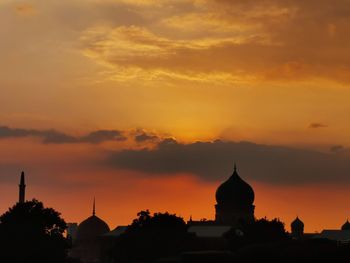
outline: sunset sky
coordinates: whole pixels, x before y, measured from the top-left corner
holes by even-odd
[[[235,161],[239,173],[255,190],[256,217],[281,218],[289,231],[290,222],[298,215],[304,222],[307,232],[320,231],[325,228],[338,229],[350,216],[350,7],[349,0],[309,0],[305,1],[279,0],[33,0],[1,0],[0,8],[0,214],[17,201],[19,177],[22,170],[26,171],[27,199],[36,198],[60,211],[67,222],[80,222],[92,213],[92,199],[96,197],[97,215],[108,222],[110,228],[130,223],[138,211],[149,208],[154,213],[168,211],[189,219],[214,218],[215,189],[231,175]]]

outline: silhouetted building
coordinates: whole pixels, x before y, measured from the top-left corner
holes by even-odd
[[[291,233],[293,238],[299,239],[303,237],[304,233],[304,224],[297,216],[296,218],[291,224]]]
[[[22,171],[20,180],[19,189],[19,203],[24,203],[25,201],[25,187],[26,189],[25,180],[25,176],[23,171]]]
[[[238,174],[236,165],[234,165],[234,170],[232,176],[226,181],[219,186],[216,192],[216,199],[217,203],[215,206],[216,211],[215,220],[208,220],[204,219],[199,221],[193,220],[192,215],[187,223],[188,227],[188,232],[192,234],[198,238],[198,242],[206,242],[210,239],[210,243],[224,243],[224,234],[234,227],[238,231],[242,224],[254,222],[254,192],[251,186],[243,180],[242,180]]]
[[[337,241],[337,244],[340,245],[349,245],[350,243],[350,223],[347,219],[346,221],[341,227],[341,229],[326,229],[322,230],[322,232],[313,236],[315,238],[329,239],[330,240]]]
[[[216,213],[215,219],[216,223],[221,224],[235,226],[240,226],[244,222],[253,222],[254,220],[254,192],[251,186],[243,180],[242,180],[238,174],[236,165],[234,165],[234,169],[233,173],[230,178],[219,186],[216,192],[216,198],[217,204],[215,205]]]
[[[231,230],[231,226],[223,225],[193,225],[188,227],[188,232],[191,233],[196,234],[194,235],[200,238],[217,238],[224,237],[222,236],[230,230]]]
[[[350,224],[348,220],[342,225],[341,230],[350,230]]]
[[[127,230],[128,226],[117,226],[116,228],[109,232],[103,235],[104,238],[109,238],[109,237],[113,238],[118,237],[122,234]]]
[[[68,238],[74,242],[75,242],[78,228],[78,224],[76,223],[67,223],[67,238]]]
[[[73,248],[71,252],[71,256],[75,258],[79,258],[81,262],[86,263],[94,263],[99,262],[101,249],[101,237],[110,231],[109,227],[103,220],[96,216],[95,207],[95,200],[94,198],[92,216],[91,216],[79,224],[77,231],[76,238],[75,242],[73,242]]]
[[[333,230],[325,229],[319,234],[314,236],[314,238],[318,238],[327,239],[335,241],[337,241],[338,245],[346,244],[350,244],[350,230]]]

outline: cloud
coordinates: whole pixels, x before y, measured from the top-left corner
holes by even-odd
[[[0,126],[0,138],[13,137],[17,137],[34,136],[38,136],[42,133],[40,131],[31,129],[30,129],[10,128],[6,126]]]
[[[12,128],[5,126],[0,126],[0,138],[23,137],[27,137],[31,136],[35,137],[39,137],[43,139],[43,143],[50,144],[80,143],[87,143],[96,144],[108,141],[123,141],[127,139],[123,134],[123,132],[118,130],[99,130],[91,132],[86,135],[80,136],[74,136],[54,130],[40,130],[32,129]]]
[[[81,143],[82,142],[95,143],[100,143],[106,141],[122,141],[126,140],[126,137],[124,137],[121,131],[115,130],[100,130],[89,133],[88,135],[87,135],[80,138]]]
[[[113,167],[138,171],[149,174],[151,176],[163,176],[167,174],[186,173],[192,173],[206,180],[217,180],[221,181],[229,177],[232,172],[234,162],[237,162],[242,177],[248,180],[252,180],[266,183],[290,185],[293,184],[344,183],[350,183],[350,179],[348,175],[350,168],[350,162],[349,157],[314,151],[278,146],[257,144],[249,142],[240,142],[222,141],[218,140],[213,142],[198,142],[187,144],[180,143],[173,139],[165,139],[159,143],[155,149],[125,150],[110,153],[108,160],[108,164]]]
[[[150,80],[155,79],[169,78],[174,79],[183,79],[191,81],[208,81],[210,82],[224,80],[228,82],[238,80],[237,75],[240,70],[239,77],[243,79],[246,78],[247,72],[244,60],[238,59],[230,62],[223,57],[234,55],[227,53],[237,52],[237,56],[241,56],[239,47],[244,43],[254,43],[258,45],[265,40],[261,37],[253,35],[247,35],[225,36],[212,38],[208,37],[204,38],[187,40],[170,38],[158,35],[147,28],[134,26],[120,26],[115,28],[107,27],[103,27],[91,28],[82,33],[81,41],[84,48],[83,54],[99,63],[108,67],[114,74],[114,80],[126,80],[138,78]],[[256,48],[261,49],[257,45]]]
[[[106,66],[112,74],[112,79],[117,80],[144,79],[149,80],[169,78],[170,79],[182,79],[190,81],[207,81],[211,82],[218,81],[224,81],[229,82],[238,80],[235,71],[242,70],[226,60],[220,59],[228,46],[233,46],[252,41],[259,42],[259,38],[252,36],[227,36],[212,38],[204,38],[188,40],[170,38],[165,36],[161,36],[144,27],[136,26],[127,26],[111,27],[102,26],[91,28],[83,32],[81,38],[82,46],[84,47],[83,54],[100,64]],[[240,77],[244,79],[247,74],[239,73]]]
[[[321,123],[311,123],[309,126],[309,128],[315,128],[313,129],[318,128],[324,128],[328,127],[328,125]]]
[[[80,138],[75,137],[64,133],[58,132],[54,130],[48,130],[46,131],[39,131],[39,137],[43,137],[43,142],[47,144],[56,144],[73,143],[77,143],[81,141]]]
[[[35,7],[29,4],[23,3],[16,5],[15,8],[17,14],[22,15],[33,15],[37,14],[37,11]]]
[[[121,71],[128,76],[135,71],[154,71],[152,75],[158,77],[160,71],[172,78],[187,78],[191,75],[202,76],[192,80],[206,79],[205,74],[225,74],[235,78],[251,75],[260,80],[295,80],[306,80],[320,78],[343,82],[350,81],[347,73],[350,68],[348,52],[349,38],[345,37],[350,34],[350,9],[347,0],[338,0],[336,4],[325,1],[280,1],[276,0],[260,1],[227,1],[223,0],[211,1],[196,1],[192,0],[175,5],[173,13],[162,5],[155,6],[153,12],[147,9],[148,16],[153,18],[142,26],[121,25],[113,27],[92,27],[84,31],[81,38],[84,54],[99,63],[105,64],[115,69],[116,74],[121,74],[120,67],[128,70]],[[131,8],[138,14],[141,7],[136,5]],[[147,75],[146,73],[133,75],[135,77]]]
[[[335,145],[331,147],[330,150],[332,152],[339,152],[345,150],[344,146],[340,145]]]
[[[151,134],[147,134],[146,132],[142,132],[142,133],[135,135],[134,139],[135,139],[136,142],[140,143],[148,141],[153,141],[159,139],[159,137],[155,135]]]
[[[257,81],[300,81],[318,78],[324,78],[342,82],[349,82],[350,59],[347,50],[350,31],[349,22],[350,12],[347,0],[337,0],[334,4],[326,0],[294,1],[269,0],[265,1],[217,0],[146,1],[138,0],[112,1],[108,0],[94,1],[57,1],[49,2],[34,0],[30,4],[9,5],[21,12],[27,12],[34,8],[46,15],[39,18],[44,31],[47,24],[57,29],[51,37],[62,43],[68,41],[67,46],[78,46],[84,55],[88,57],[94,62],[105,66],[103,77],[119,81],[134,79],[182,79],[190,81],[231,82],[248,77]],[[37,36],[35,28],[29,28],[34,33],[24,39],[27,46],[45,43],[40,52],[47,47],[47,33]],[[11,37],[8,45],[9,49],[13,41],[23,40],[23,32],[11,30]],[[13,20],[3,20],[3,24],[15,24]]]

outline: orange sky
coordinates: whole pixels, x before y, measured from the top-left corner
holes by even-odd
[[[98,201],[98,212],[112,227],[130,222],[138,210],[148,208],[154,211],[169,210],[187,218],[192,214],[194,218],[214,218],[215,188],[228,176],[234,159],[242,162],[241,175],[252,183],[256,192],[256,216],[279,217],[288,224],[297,214],[304,220],[307,231],[338,227],[349,217],[347,180],[350,137],[349,70],[350,10],[347,0],[328,1],[324,0],[297,1],[219,0],[49,0],[3,0],[0,4],[0,189],[2,194],[0,211],[4,211],[17,197],[18,175],[23,168],[28,174],[28,197],[36,197],[57,208],[70,221],[80,221],[90,214],[90,204],[94,194]],[[271,168],[260,176],[255,174],[262,167],[257,154],[251,157],[251,164],[256,170],[248,169],[249,152],[229,156],[230,161],[215,174],[185,165],[179,169],[161,163],[141,166],[129,164],[128,154],[134,157],[157,158],[165,152],[176,161],[179,153],[191,156],[196,141],[213,142],[218,139],[225,141],[247,141],[260,144],[273,153],[273,145],[301,149],[306,159],[298,159],[299,168],[309,164],[304,160],[312,160],[314,164],[306,168],[295,179]],[[326,172],[318,177],[315,164],[328,162],[336,166],[336,175]],[[161,143],[165,138],[175,138],[180,145],[174,151],[162,148]],[[288,158],[285,165],[286,169],[293,169],[293,151],[288,148]],[[223,146],[214,142],[204,154],[208,157],[211,150]],[[156,149],[154,154],[141,151],[145,147]],[[208,169],[212,171],[223,163],[215,162]],[[108,134],[94,133],[101,130],[114,132]],[[136,136],[143,134],[148,136],[137,141]],[[275,155],[265,157],[271,164]],[[126,156],[118,154],[126,150]],[[110,157],[114,164],[107,163]],[[309,159],[308,151],[313,151]]]
[[[134,178],[130,180],[122,179],[100,184],[92,189],[61,189],[57,187],[41,187],[37,185],[31,186],[28,181],[27,198],[35,197],[46,202],[45,204],[54,207],[61,212],[68,222],[79,222],[92,214],[92,196],[97,196],[97,215],[105,220],[111,228],[121,225],[129,224],[136,216],[137,212],[143,209],[148,209],[152,212],[159,211],[163,212],[167,211],[178,214],[188,220],[191,215],[195,221],[203,218],[214,219],[215,215],[214,205],[215,201],[215,191],[220,182],[204,183],[191,176],[179,175],[170,178],[146,179],[139,175],[122,172],[123,176],[128,175]],[[305,231],[309,232],[320,231],[324,229],[339,229],[348,215],[348,189],[322,186],[314,187],[275,187],[252,182],[256,196],[256,208],[255,213],[256,217],[280,218],[286,224],[286,228],[290,231],[290,223],[297,215],[305,222]],[[1,185],[1,191],[6,198],[2,198],[1,212],[18,199],[17,185]],[[328,198],[329,192],[332,192],[332,196]]]
[[[2,201],[0,205],[0,211],[4,211],[18,199],[18,191],[19,175],[22,167],[26,172],[27,199],[36,198],[44,201],[46,205],[54,207],[62,213],[64,218],[70,222],[80,222],[91,214],[93,196],[97,198],[97,214],[108,222],[111,228],[130,223],[138,211],[145,209],[149,209],[154,212],[159,211],[169,211],[177,214],[188,220],[190,216],[198,220],[202,218],[213,219],[215,215],[215,191],[222,181],[229,177],[230,173],[214,176],[213,180],[203,180],[195,174],[187,173],[152,174],[103,166],[98,161],[103,160],[105,149],[113,147],[109,143],[100,145],[77,144],[73,146],[69,144],[55,145],[43,144],[32,138],[2,139],[1,157],[1,185]],[[297,215],[305,221],[305,229],[310,232],[319,231],[325,228],[338,228],[349,215],[348,210],[349,197],[348,192],[348,186],[335,183],[318,183],[317,181],[304,185],[273,184],[256,181],[249,181],[254,188],[256,197],[255,203],[256,207],[255,213],[256,217],[280,218],[289,230],[289,224]],[[243,169],[238,170],[242,178],[247,179],[247,173]],[[228,164],[228,170],[233,168]]]

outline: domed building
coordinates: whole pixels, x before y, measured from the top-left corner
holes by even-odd
[[[304,224],[297,216],[295,220],[291,223],[291,231],[292,237],[298,239],[302,237],[303,237],[304,233]]]
[[[94,199],[92,216],[89,217],[85,220],[80,223],[77,230],[76,237],[73,247],[72,256],[80,259],[81,262],[86,263],[94,263],[99,262],[101,247],[101,239],[100,241],[101,236],[109,232],[110,230],[109,226],[103,220],[96,216],[95,209],[95,201]]]
[[[348,220],[342,225],[341,230],[350,230],[350,224]]]
[[[216,213],[215,219],[216,223],[221,224],[227,225],[238,226],[245,222],[254,222],[254,210],[255,206],[253,205],[255,196],[252,187],[241,178],[238,174],[236,165],[234,165],[234,169],[233,173],[230,178],[219,186],[216,192],[216,198],[217,204],[215,205]]]

